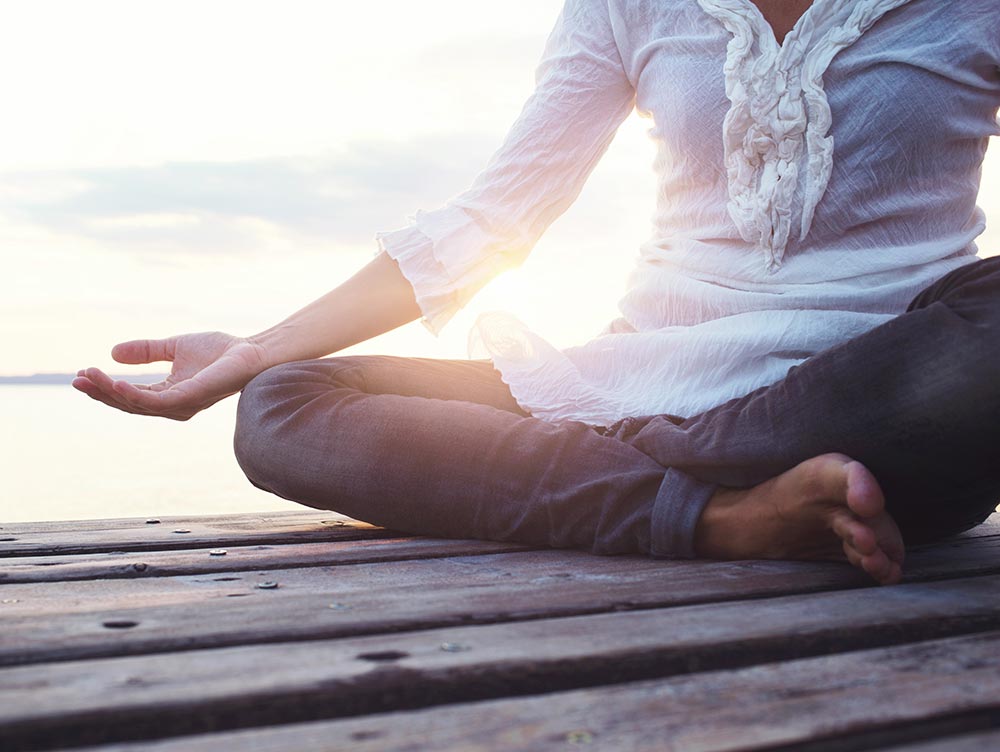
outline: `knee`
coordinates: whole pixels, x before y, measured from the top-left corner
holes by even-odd
[[[318,450],[317,422],[332,417],[326,412],[322,418],[311,407],[316,400],[323,399],[329,407],[333,392],[346,396],[357,392],[356,382],[363,378],[360,374],[361,365],[352,357],[287,362],[263,371],[246,384],[239,397],[233,440],[234,453],[241,470],[255,486],[287,498],[298,487],[305,457]]]
[[[944,304],[955,313],[978,327],[995,334],[1000,325],[1000,256],[976,260],[952,271],[924,290],[911,302],[910,309],[922,308],[938,302]]]
[[[951,354],[941,362],[938,371],[926,371],[926,377],[934,379],[945,373],[955,386],[948,399],[958,400],[957,409],[975,408],[984,416],[1000,417],[1000,286],[1000,256],[972,262],[946,275],[921,293],[911,306],[911,310],[919,309],[926,323],[921,342],[913,342],[914,358],[929,350]]]
[[[276,430],[283,420],[283,414],[295,389],[295,364],[287,363],[267,369],[256,376],[242,389],[238,402],[233,441],[234,454],[240,467],[249,480],[257,487],[270,490],[275,461],[277,442]]]
[[[887,498],[889,510],[899,526],[907,545],[917,545],[937,542],[972,529],[984,522],[999,510],[997,504],[1000,499],[1000,491],[995,488],[984,491],[978,490],[954,499],[949,499],[948,503],[931,506],[919,506],[914,509],[912,504],[903,503],[894,505],[891,499]],[[938,498],[948,498],[944,493]]]

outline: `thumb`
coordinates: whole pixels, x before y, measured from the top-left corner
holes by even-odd
[[[129,364],[140,364],[158,361],[172,361],[174,357],[174,338],[159,340],[133,340],[117,344],[112,348],[111,355],[117,362]]]

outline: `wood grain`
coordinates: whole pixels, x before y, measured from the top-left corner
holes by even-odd
[[[643,557],[597,557],[582,552],[545,550],[375,563],[151,578],[3,585],[4,630],[0,638],[0,665],[268,642],[339,637],[472,623],[488,623],[763,597],[870,586],[868,578],[848,565],[834,562],[723,562],[655,560]],[[974,543],[951,544],[914,554],[908,568],[908,581],[983,574],[1000,571],[997,539],[983,538]],[[349,608],[332,620],[328,605],[342,602]],[[133,628],[116,629],[103,626],[108,622],[134,621]],[[277,589],[261,590],[259,583],[277,582]]]
[[[529,550],[518,544],[438,539],[394,538],[377,538],[345,541],[341,540],[319,543],[200,548],[119,553],[98,553],[73,555],[12,557],[0,560],[0,584],[59,582],[83,580],[142,578],[188,575],[339,565],[453,556],[467,556]],[[221,556],[212,556],[221,549],[226,553]]]
[[[893,746],[892,752],[988,752],[1000,750],[1000,730],[966,734],[959,736],[949,736],[937,740]]]
[[[157,524],[149,524],[143,519],[102,520],[48,523],[8,523],[0,526],[0,557],[39,555],[43,556],[101,552],[115,552],[315,542],[399,536],[382,529],[330,512],[314,511],[309,512],[271,513],[252,515],[175,517],[162,517]]]
[[[3,752],[168,737],[161,741],[101,749],[200,750],[435,749],[468,750],[592,748],[613,750],[794,749],[798,752],[832,752],[907,744],[912,752],[974,749],[1000,719],[1000,517],[948,541],[909,550],[904,585],[879,589],[849,565],[831,562],[718,562],[594,556],[578,551],[533,550],[512,544],[409,538],[320,510],[276,514],[74,522],[3,525],[0,529],[0,738]]]
[[[0,524],[0,557],[25,556],[43,556],[105,552],[139,551],[291,543],[299,543],[400,536],[333,512],[316,510],[254,514],[175,517],[160,517],[158,524],[147,524],[144,518],[47,522],[9,523]],[[976,528],[946,541],[995,536],[1000,536],[1000,514],[996,514]],[[191,530],[185,534],[173,533],[178,529]]]
[[[314,752],[345,749],[367,752],[394,750],[427,750],[472,752],[494,750],[567,750],[581,744],[588,749],[705,752],[772,749],[819,750],[869,749],[942,734],[984,730],[1000,710],[1000,632],[982,634],[764,664],[749,667],[497,700],[454,704],[429,709],[369,715],[364,717],[180,738],[154,744],[102,747],[106,752],[144,749],[159,752],[219,752],[237,749],[258,752]],[[10,735],[22,749],[44,745],[44,738]],[[265,721],[271,707],[265,697],[258,697],[257,717]],[[399,681],[408,678],[399,667]]]

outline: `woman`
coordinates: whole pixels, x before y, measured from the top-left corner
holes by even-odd
[[[468,190],[396,231],[379,233],[375,260],[339,287],[272,328],[246,339],[215,332],[119,343],[111,354],[123,363],[174,362],[166,381],[147,387],[112,380],[98,369],[81,370],[73,386],[114,408],[182,420],[242,389],[235,435],[236,456],[251,482],[280,496],[414,534],[495,539],[613,553],[638,552],[667,557],[845,559],[882,584],[899,582],[906,544],[969,529],[991,513],[1000,495],[1000,300],[1000,259],[977,259],[973,240],[984,228],[984,213],[976,207],[980,167],[1000,102],[1000,6],[993,0],[948,3],[920,0],[567,0],[537,68],[537,87],[502,145]],[[559,352],[506,316],[483,317],[477,326],[491,359],[459,361],[406,358],[325,356],[420,317],[435,332],[492,276],[522,261],[549,224],[569,206],[631,109],[653,118],[660,185],[654,235],[643,245],[617,320],[591,342]]]

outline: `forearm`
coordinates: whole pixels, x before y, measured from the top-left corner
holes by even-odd
[[[269,366],[291,361],[323,357],[396,328],[421,316],[410,284],[402,274],[396,262],[385,253],[381,253],[344,283],[274,326],[249,338],[262,348]]]

